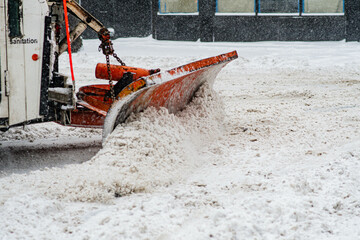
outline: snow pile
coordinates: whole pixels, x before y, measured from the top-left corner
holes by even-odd
[[[190,106],[177,115],[169,114],[165,108],[158,111],[152,108],[148,109],[144,112],[130,118],[127,124],[119,126],[115,130],[105,143],[103,149],[91,160],[90,165],[98,167],[104,165],[109,168],[96,182],[108,181],[106,184],[108,193],[113,196],[120,196],[134,192],[151,190],[155,186],[165,186],[186,176],[191,173],[193,168],[200,165],[203,161],[201,157],[198,153],[198,150],[204,148],[209,141],[214,141],[220,134],[222,113],[222,109],[214,93],[207,88],[203,88]],[[107,175],[111,171],[113,175]]]
[[[209,87],[203,86],[192,103],[182,112],[177,115],[169,114],[167,110],[150,108],[135,116],[131,116],[127,124],[119,125],[108,138],[103,148],[91,161],[78,165],[70,165],[62,169],[56,168],[33,172],[29,176],[23,175],[14,175],[9,177],[13,184],[18,181],[18,186],[27,187],[36,186],[37,190],[48,196],[73,201],[95,201],[108,202],[115,198],[135,192],[151,191],[155,186],[166,186],[187,176],[195,168],[201,164],[203,160],[198,151],[206,148],[207,144],[217,139],[221,134],[221,126],[223,115],[221,104],[216,94]],[[0,186],[12,192],[21,192],[21,190],[8,188],[6,183],[9,179],[2,179]],[[1,198],[0,203],[5,201]]]

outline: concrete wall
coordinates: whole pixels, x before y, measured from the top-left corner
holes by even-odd
[[[107,27],[111,27],[115,29],[115,37],[143,37],[151,35],[151,4],[152,4],[151,0],[125,0],[121,1],[117,0],[108,0],[104,1],[94,0],[82,0],[81,5],[104,24]],[[84,38],[97,38],[97,35],[93,31],[88,29],[84,34]]]
[[[254,13],[254,2],[258,7],[259,0],[216,0],[190,0],[180,0],[182,4],[190,3],[191,7],[187,11],[192,12],[195,7],[199,10],[198,14],[192,15],[161,14],[158,0],[126,0],[122,1],[112,0],[105,1],[91,0],[82,0],[82,5],[107,26],[115,28],[116,33],[115,37],[143,37],[152,34],[155,39],[165,40],[204,41],[263,41],[267,40],[288,41],[310,41],[341,40],[356,41],[360,40],[360,5],[359,0],[346,0],[344,8],[341,0],[305,0],[299,7],[307,12],[340,12],[340,15],[319,15],[309,16],[305,14],[296,16],[265,16],[258,14],[259,10],[257,6]],[[254,16],[244,16],[216,14],[216,10],[220,12],[251,12]],[[88,29],[85,38],[96,38],[97,36]],[[167,4],[175,4],[176,0],[167,0]],[[343,7],[346,13],[342,16]],[[278,2],[282,0],[266,0]],[[265,0],[260,0],[263,6]]]

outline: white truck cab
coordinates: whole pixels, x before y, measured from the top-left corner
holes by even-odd
[[[49,7],[46,0],[0,0],[0,55],[1,59],[0,74],[1,78],[0,91],[0,128],[6,128],[9,126],[15,125],[42,118],[44,114],[41,113],[41,103],[42,95],[41,90],[42,80],[46,76],[48,81],[50,72],[50,68],[43,68],[43,63],[49,64],[49,59],[43,59],[49,57],[51,53],[45,54],[42,52],[49,48],[44,48],[45,39],[46,18],[49,14]]]

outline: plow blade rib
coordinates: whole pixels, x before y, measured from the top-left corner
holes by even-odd
[[[217,75],[224,66],[232,60],[237,59],[237,52],[232,52],[194,62],[177,68],[172,69],[164,73],[159,73],[140,80],[139,81],[147,81],[147,87],[143,88],[128,95],[114,102],[106,116],[104,124],[103,139],[106,139],[109,134],[113,131],[118,124],[125,122],[131,113],[138,113],[149,107],[161,108],[162,107],[167,108],[170,113],[174,113],[183,109],[191,100],[197,90],[206,82],[212,85]],[[122,91],[128,91],[137,81],[135,81]]]

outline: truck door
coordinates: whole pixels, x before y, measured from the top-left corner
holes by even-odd
[[[0,128],[4,128],[7,127],[8,123],[8,99],[7,95],[8,95],[7,89],[8,89],[5,83],[6,78],[7,74],[7,61],[6,38],[6,23],[5,4],[4,0],[3,0],[1,1],[0,2]]]
[[[9,124],[12,125],[26,121],[26,110],[25,99],[26,95],[25,90],[25,69],[24,54],[25,46],[22,42],[24,36],[23,33],[23,23],[22,0],[5,0],[6,39],[8,75],[7,79],[9,91]]]
[[[7,28],[6,35],[7,39],[6,43],[7,47],[7,64],[9,88],[9,115],[9,125],[13,125],[41,118],[40,113],[40,96],[43,53],[45,18],[49,13],[47,2],[44,0],[3,0],[5,5],[5,16]]]

